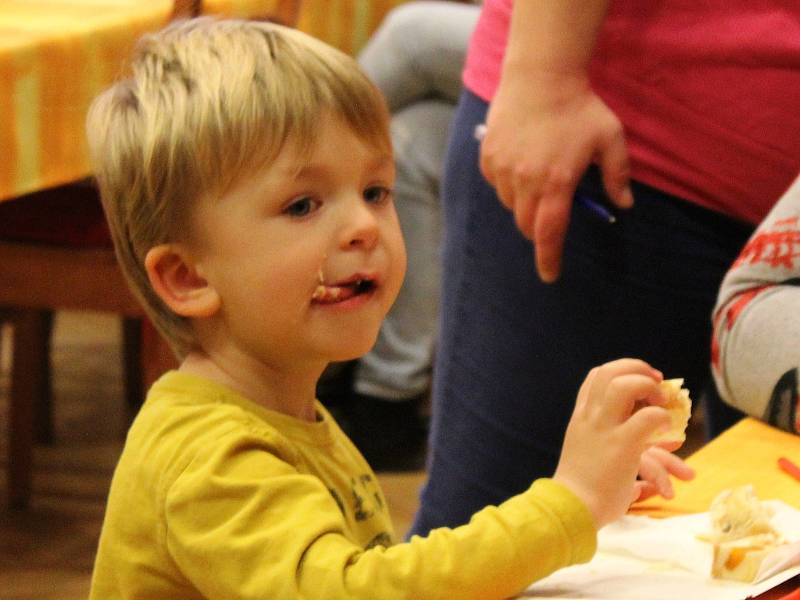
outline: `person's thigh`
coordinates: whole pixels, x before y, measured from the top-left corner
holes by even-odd
[[[387,398],[404,399],[422,394],[430,387],[432,359],[439,310],[441,223],[440,186],[448,130],[454,109],[452,104],[434,100],[427,100],[414,103],[393,115],[391,127],[397,171],[394,198],[408,254],[408,266],[405,280],[398,296],[382,325],[374,348],[359,360],[356,371],[355,388],[361,393]]]
[[[457,110],[443,190],[445,224],[441,329],[434,370],[433,407],[429,477],[421,496],[421,507],[411,533],[423,534],[435,526],[464,524],[477,509],[499,502],[527,488],[534,479],[553,474],[564,433],[580,383],[592,367],[622,356],[642,358],[663,371],[666,377],[684,377],[690,390],[700,390],[709,374],[710,314],[722,277],[751,229],[642,186],[635,186],[636,206],[610,225],[577,205],[573,210],[560,280],[552,285],[542,284],[536,275],[532,245],[517,232],[512,216],[500,203],[477,169],[479,148],[471,133],[484,116],[486,104],[466,92]],[[583,182],[588,193],[599,194],[596,181]]]

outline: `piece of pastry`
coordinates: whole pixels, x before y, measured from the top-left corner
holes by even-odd
[[[691,414],[691,401],[688,389],[682,387],[684,380],[683,378],[663,380],[660,385],[667,398],[667,403],[662,407],[668,410],[671,421],[670,429],[650,437],[649,443],[666,442],[674,442],[683,443],[686,438],[686,430]]]
[[[710,505],[709,512],[712,528],[712,538],[717,542],[727,541],[764,534],[777,535],[777,531],[771,525],[773,510],[758,499],[752,485],[745,485],[736,488],[725,490],[716,496]]]
[[[760,534],[741,538],[714,543],[713,550],[712,577],[719,579],[733,580],[748,583],[754,581],[764,559],[782,543],[775,534]]]
[[[709,538],[713,545],[712,577],[749,583],[754,581],[765,557],[785,542],[770,522],[773,512],[770,507],[759,501],[752,486],[748,485],[721,492],[712,502],[709,511],[711,520],[712,532]]]

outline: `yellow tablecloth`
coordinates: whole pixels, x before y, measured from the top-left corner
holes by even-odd
[[[286,24],[294,24],[298,9],[304,0],[203,0],[201,6],[201,14],[216,14],[241,18],[269,17]]]
[[[160,28],[168,22],[173,10],[173,0],[0,0],[0,201],[81,179],[91,174],[84,132],[85,114],[93,97],[122,74],[136,40],[143,33]],[[291,16],[296,0],[204,0],[203,12],[245,17],[266,15]]]
[[[168,21],[173,5],[171,0],[1,0],[0,5],[0,179],[0,200],[76,180],[89,175],[89,168],[84,129],[85,113],[93,97],[119,75],[135,41],[142,33],[160,27]]]
[[[749,418],[741,421],[694,453],[687,461],[696,470],[696,478],[690,482],[675,482],[676,494],[675,499],[668,501],[658,498],[652,498],[633,507],[632,513],[664,517],[682,514],[707,511],[713,498],[724,489],[751,483],[760,499],[780,499],[800,510],[800,482],[782,471],[777,464],[778,458],[785,456],[800,466],[800,437],[778,430],[759,421]]]

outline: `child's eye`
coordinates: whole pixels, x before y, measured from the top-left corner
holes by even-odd
[[[383,186],[370,186],[364,190],[363,196],[366,202],[374,204],[379,204],[388,199],[392,195],[392,190]]]
[[[319,201],[311,197],[301,197],[291,202],[283,211],[288,215],[294,217],[302,217],[307,215],[318,209],[320,204]]]

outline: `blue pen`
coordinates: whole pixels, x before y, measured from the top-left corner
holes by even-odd
[[[589,197],[579,192],[575,192],[574,201],[581,205],[611,225],[616,222],[616,217],[604,206],[593,200]]]
[[[576,202],[606,222],[611,224],[616,222],[616,218],[608,209],[591,198],[580,192],[576,192],[574,198]],[[474,134],[474,138],[480,142],[484,139],[487,129],[485,124],[479,124],[475,127]]]

